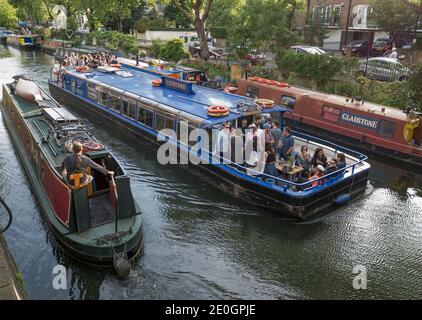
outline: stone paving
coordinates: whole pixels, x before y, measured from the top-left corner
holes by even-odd
[[[15,284],[15,277],[14,264],[11,257],[6,248],[4,239],[0,234],[0,300],[15,300],[19,299],[16,292],[14,282]]]

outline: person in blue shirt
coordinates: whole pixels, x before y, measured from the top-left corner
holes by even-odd
[[[336,158],[337,162],[337,169],[344,169],[346,167],[346,163],[345,154],[343,153],[338,153]]]
[[[294,139],[291,133],[291,128],[289,127],[285,127],[281,139],[279,153],[280,151],[280,157],[284,159],[284,160],[288,160],[290,157],[294,148]]]

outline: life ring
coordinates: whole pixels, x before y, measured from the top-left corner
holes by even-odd
[[[256,77],[250,77],[249,80],[252,81],[256,81],[260,78]]]
[[[287,87],[289,87],[289,84],[284,82],[279,82],[277,85],[277,86],[282,88]]]
[[[152,80],[152,83],[153,87],[160,87],[162,83],[161,80]]]
[[[115,64],[111,64],[108,66],[115,68],[121,68],[121,64],[117,64],[119,63]]]
[[[269,99],[255,99],[255,104],[262,108],[272,108],[274,105],[274,101]]]
[[[267,83],[267,80],[262,78],[258,78],[257,81],[259,83]]]
[[[209,117],[210,116],[217,117],[222,117],[227,116],[230,112],[228,107],[224,106],[211,106],[207,109]]]
[[[82,144],[83,150],[88,151],[99,151],[104,149],[104,146],[102,144],[92,141],[88,141],[90,142],[83,142]]]
[[[85,73],[89,71],[91,69],[87,66],[80,66],[78,67],[77,67],[74,69],[78,72],[80,72]]]
[[[266,80],[266,84],[271,85],[275,85],[276,83],[276,81],[272,80]]]

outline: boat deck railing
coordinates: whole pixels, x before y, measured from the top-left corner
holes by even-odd
[[[263,172],[254,170],[253,167],[247,167],[220,156],[218,156],[205,149],[200,150],[207,153],[211,163],[226,165],[237,170],[242,173],[254,178],[258,181],[266,182],[281,187],[285,192],[289,190],[294,191],[308,191],[317,187],[323,186],[330,181],[335,180],[332,178],[339,178],[338,181],[348,171],[352,177],[356,172],[356,168],[362,165],[369,158],[365,155],[353,150],[322,139],[316,138],[300,132],[292,131],[295,138],[300,140],[308,145],[313,145],[317,147],[322,147],[331,151],[335,154],[341,152],[346,154],[346,158],[353,161],[353,163],[348,165],[344,168],[339,169],[331,173],[326,174],[319,178],[304,182],[295,182],[281,177],[269,175]],[[247,174],[248,171],[251,174]]]

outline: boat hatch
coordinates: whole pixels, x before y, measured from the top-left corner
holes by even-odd
[[[78,122],[79,120],[72,114],[68,111],[62,108],[44,108],[43,111],[46,116],[52,121],[57,123],[72,122]]]

